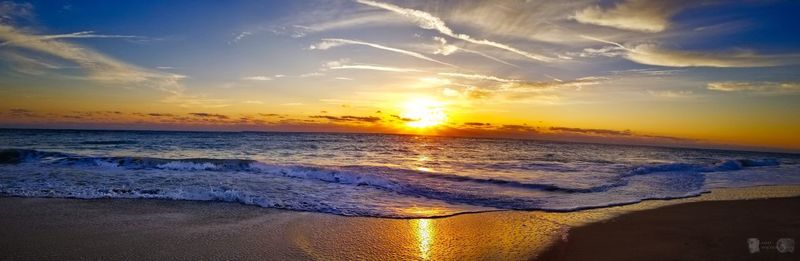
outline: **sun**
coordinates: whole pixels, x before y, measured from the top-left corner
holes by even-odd
[[[407,121],[405,125],[415,128],[427,128],[437,126],[443,124],[447,120],[447,116],[445,112],[445,103],[431,98],[415,98],[404,103],[402,112],[400,116]]]

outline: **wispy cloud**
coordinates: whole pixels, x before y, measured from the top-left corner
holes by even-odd
[[[653,44],[640,44],[631,49],[631,51],[627,53],[626,58],[632,61],[643,64],[651,65],[675,67],[764,67],[777,66],[800,63],[800,55],[795,54],[777,55],[766,55],[744,50],[724,52],[706,52],[673,50],[665,49]]]
[[[0,3],[0,23],[10,24],[18,18],[29,19],[33,16],[33,5],[29,3],[17,3],[10,1],[4,1]]]
[[[44,61],[39,59],[26,56],[18,53],[12,52],[0,52],[0,59],[4,60],[10,64],[12,69],[18,72],[31,75],[41,75],[45,73],[50,70],[56,70],[65,68],[65,66],[59,65],[48,61]]]
[[[304,36],[308,34],[343,29],[350,29],[377,25],[382,26],[393,24],[405,23],[405,21],[399,17],[387,15],[384,13],[379,13],[372,12],[368,13],[359,13],[337,19],[333,21],[318,22],[305,25],[293,25],[294,29],[300,30],[294,34],[297,36]]]
[[[190,113],[188,114],[195,117],[206,118],[227,119],[229,119],[229,117],[225,115],[220,114],[208,113],[200,112],[198,113]]]
[[[268,81],[272,80],[272,78],[267,76],[246,76],[248,77],[244,77],[240,78],[243,80],[256,81]]]
[[[444,88],[441,95],[453,97],[460,97],[472,99],[484,99],[492,97],[502,98],[506,101],[512,101],[539,102],[545,104],[556,104],[560,103],[561,97],[558,91],[563,89],[580,90],[584,87],[588,86],[597,85],[609,79],[604,77],[586,77],[569,80],[565,80],[555,79],[551,81],[530,81],[504,78],[488,75],[456,73],[441,73],[438,75],[449,77],[458,78],[470,81],[465,87],[460,89]]]
[[[451,77],[455,77],[473,80],[487,80],[505,83],[519,82],[519,80],[507,79],[489,75],[474,74],[454,73],[438,73],[438,75]]]
[[[381,121],[381,118],[373,116],[355,116],[347,115],[341,116],[319,115],[308,116],[311,118],[320,119],[324,119],[335,122],[351,122],[358,123],[356,122],[371,123],[375,123]]]
[[[0,43],[0,46],[13,45],[11,44],[19,45],[23,41],[38,41],[58,39],[67,38],[143,38],[139,36],[125,35],[110,35],[96,34],[92,31],[84,31],[82,32],[78,32],[65,34],[45,35],[31,35],[28,37],[19,37],[8,40],[6,42]]]
[[[9,25],[0,25],[0,39],[5,41],[3,45],[16,47],[49,55],[76,63],[88,73],[89,79],[112,83],[131,84],[140,84],[169,92],[176,93],[182,90],[181,80],[186,76],[149,70],[122,62],[85,47],[70,43],[59,41],[59,38],[70,38],[63,35],[35,35],[20,31]],[[66,34],[81,37],[95,36],[87,33]]]
[[[420,59],[444,65],[453,67],[457,67],[457,66],[431,58],[422,54],[410,51],[389,47],[383,45],[354,40],[331,38],[322,39],[322,42],[316,44],[311,46],[310,49],[315,50],[326,50],[335,47],[345,45],[359,45],[366,46],[382,50],[398,53]]]
[[[237,43],[242,40],[254,34],[253,32],[248,31],[245,31],[238,33],[230,43]]]
[[[436,36],[434,39],[438,44],[436,50],[432,53],[446,56],[455,53],[459,51],[472,54],[475,54],[494,61],[511,66],[519,68],[519,66],[500,59],[484,53],[477,51],[463,48],[452,44],[448,44],[447,40],[445,38]]]
[[[547,90],[552,90],[562,88],[572,88],[578,90],[586,86],[597,85],[609,79],[605,77],[589,77],[584,77],[571,80],[536,81],[521,81],[505,83],[501,85],[501,90],[509,92],[539,92]]]
[[[755,52],[747,50],[737,50],[724,52],[716,51],[695,51],[675,50],[667,49],[653,43],[639,44],[632,47],[629,47],[619,43],[585,35],[581,35],[583,38],[598,42],[610,44],[613,45],[598,49],[584,49],[585,56],[604,56],[611,57],[622,56],[627,59],[641,64],[672,67],[766,67],[796,64],[800,64],[800,54],[785,54],[771,55],[759,54]],[[592,54],[587,54],[587,50],[591,52]]]
[[[456,33],[450,28],[446,24],[442,19],[431,14],[423,11],[401,7],[393,4],[383,3],[367,0],[357,0],[357,2],[366,5],[387,10],[401,15],[409,19],[422,29],[434,30],[444,35],[472,43],[481,45],[490,46],[512,52],[537,61],[548,62],[555,60],[554,58],[521,50],[505,44],[484,39],[476,39],[469,35],[461,33]]]
[[[677,13],[682,8],[689,4],[682,1],[661,1],[639,0],[626,0],[616,4],[609,8],[605,8],[598,5],[588,7],[575,13],[572,18],[580,23],[611,27],[619,29],[653,33],[663,31],[667,29],[669,25],[669,18]]]
[[[687,71],[684,69],[668,69],[668,70],[652,68],[643,68],[641,69],[633,69],[618,71],[613,71],[613,73],[618,74],[628,74],[626,73],[640,74],[652,76],[662,76],[673,75]]]
[[[653,96],[665,98],[669,98],[673,99],[680,98],[688,98],[693,96],[695,92],[688,90],[649,90],[646,92]]]
[[[12,108],[7,111],[7,114],[13,117],[17,117],[18,118],[22,117],[33,118],[40,117],[40,115],[31,110],[18,108]]]
[[[761,93],[777,93],[800,92],[800,83],[794,82],[747,82],[726,81],[722,82],[712,82],[707,84],[707,90],[726,92],[738,92]]]
[[[371,70],[375,71],[396,72],[402,73],[415,72],[422,72],[421,70],[410,68],[403,68],[384,66],[380,65],[358,64],[345,64],[341,62],[337,61],[333,61],[325,64],[324,69],[333,70],[341,70],[345,69],[358,70]]]
[[[180,107],[187,108],[199,107],[202,108],[218,108],[227,107],[231,105],[231,101],[227,99],[214,98],[210,98],[206,96],[202,95],[187,95],[183,93],[178,93],[173,95],[170,95],[160,100],[161,102],[169,104],[175,104]]]
[[[613,135],[628,136],[633,135],[633,132],[629,130],[621,130],[597,129],[574,128],[570,127],[551,127],[549,128],[551,131],[566,132],[581,133],[585,134],[602,135]]]

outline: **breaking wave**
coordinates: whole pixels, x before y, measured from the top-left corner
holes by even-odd
[[[447,215],[466,212],[505,209],[565,211],[632,203],[647,199],[664,199],[694,196],[706,191],[707,174],[717,172],[730,172],[781,166],[779,160],[770,158],[744,159],[729,159],[706,164],[692,163],[665,163],[626,167],[627,171],[612,175],[600,182],[582,183],[581,176],[571,177],[569,172],[553,170],[558,164],[541,164],[543,173],[557,173],[567,181],[551,182],[423,171],[396,167],[358,165],[334,166],[273,164],[247,159],[187,158],[181,159],[146,157],[101,157],[23,149],[0,149],[0,193],[17,196],[95,198],[154,198],[184,200],[228,201],[260,206],[348,215],[390,217],[425,217]],[[424,212],[407,211],[411,206],[436,210]],[[529,169],[538,164],[526,164]],[[765,184],[764,178],[755,183]]]

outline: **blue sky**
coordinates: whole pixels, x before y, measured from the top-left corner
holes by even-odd
[[[341,131],[416,132],[401,126],[428,117],[442,118],[425,133],[484,135],[494,132],[507,136],[561,136],[565,139],[641,139],[665,137],[695,142],[771,147],[800,147],[796,133],[800,131],[800,97],[800,34],[797,1],[648,1],[644,0],[548,2],[544,1],[357,1],[188,1],[4,1],[0,6],[0,91],[4,95],[2,125],[10,127],[93,127],[179,129],[332,130]],[[419,119],[408,118],[409,106],[425,107]],[[88,115],[102,111],[117,111],[126,116]],[[200,118],[209,113],[226,117]],[[153,116],[147,114],[170,114],[171,118]],[[281,119],[257,117],[275,114]],[[502,126],[529,126],[523,129]]]

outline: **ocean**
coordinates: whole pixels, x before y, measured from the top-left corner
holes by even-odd
[[[649,199],[669,199],[695,196],[715,188],[794,184],[800,184],[800,155],[794,154],[578,143],[526,140],[470,138],[378,134],[234,132],[108,131],[70,130],[28,130],[0,129],[0,195],[30,197],[162,199],[235,202],[263,207],[329,213],[341,215],[401,218],[436,217],[462,213],[501,210],[531,210],[568,211],[633,203]]]

